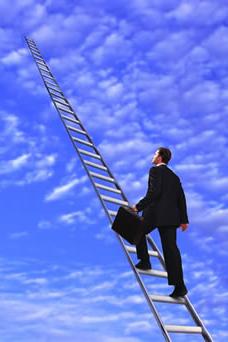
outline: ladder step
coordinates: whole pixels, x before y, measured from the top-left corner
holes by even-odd
[[[48,88],[56,92],[58,92],[62,93],[61,89],[60,88],[57,84],[58,83],[49,82],[49,80],[45,80],[45,83]]]
[[[117,211],[108,210],[108,212],[110,215],[111,216],[115,217],[117,213]]]
[[[36,56],[33,55],[36,61],[39,60],[44,62],[43,58]]]
[[[42,69],[44,68],[39,67],[40,70],[42,75],[44,76],[48,76],[51,75],[51,72],[47,70]],[[45,75],[48,74],[50,75]]]
[[[78,151],[83,154],[93,157],[97,159],[101,159],[100,155],[93,153],[90,152],[82,149],[78,148]]]
[[[78,138],[72,137],[74,141],[81,143],[88,146],[92,147],[95,146],[91,143],[85,140],[80,139]]]
[[[187,326],[171,325],[165,325],[165,329],[169,332],[182,333],[202,333],[203,331],[202,327],[198,326]]]
[[[37,57],[42,57],[41,54],[35,51],[34,52],[32,47],[31,50],[34,56]]]
[[[76,128],[75,128],[71,126],[68,126],[67,124],[67,128],[72,131],[86,135],[88,134],[84,131]]]
[[[65,99],[64,95],[62,94],[56,94],[57,91],[53,90],[50,90],[50,87],[49,90],[49,91],[52,96],[53,99],[53,95],[54,96],[61,99]],[[60,91],[59,93],[61,93]]]
[[[96,168],[101,169],[105,171],[109,170],[104,166],[91,162],[87,160],[84,160],[85,164],[91,166],[95,167]]]
[[[52,96],[51,96],[53,101],[56,102],[57,102],[63,105],[68,106],[70,105],[65,101],[58,98],[59,99],[57,99]]]
[[[125,245],[125,247],[128,251],[128,252],[132,253],[136,253],[136,247],[132,247],[132,246]],[[157,257],[159,256],[157,251],[150,250],[149,252],[148,250],[149,255],[152,256]]]
[[[51,85],[49,86],[56,87],[54,88],[52,89],[56,90],[55,88],[57,88],[57,90],[60,90],[61,90],[56,81],[54,79],[52,82],[49,80],[45,80],[45,84],[48,86]]]
[[[81,122],[79,120],[71,118],[67,116],[63,115],[61,115],[62,118],[71,122],[79,124]]]
[[[101,197],[102,199],[112,203],[121,204],[119,205],[124,205],[128,206],[130,204],[126,201],[125,201],[111,197],[103,195],[101,195]]]
[[[91,176],[93,176],[101,179],[115,183],[115,180],[113,178],[102,175],[94,172],[89,172]]]
[[[96,187],[107,190],[108,191],[109,191],[120,194],[122,193],[121,190],[115,188],[109,187],[99,183],[94,183]]]
[[[30,46],[31,50],[35,52],[40,53],[40,52],[37,48],[36,46]]]
[[[45,62],[43,61],[44,62],[38,61],[37,60],[37,64],[44,66],[46,66]]]
[[[39,54],[39,50],[34,46],[30,46],[30,48],[32,51],[33,52]]]
[[[42,65],[42,66],[43,67],[39,66],[39,69],[43,71],[44,72],[49,72],[49,70],[47,66]],[[44,69],[45,68],[47,69]]]
[[[42,58],[41,54],[34,51],[32,51],[32,52],[35,58],[36,57]]]
[[[150,295],[150,297],[153,301],[158,302],[170,303],[177,304],[184,304],[186,303],[184,298],[180,297],[179,299],[173,298],[169,296],[161,295]]]
[[[63,94],[61,90],[56,89],[48,85],[49,92],[51,88],[52,92],[53,91]]]
[[[63,104],[61,104],[56,101],[56,103],[55,103],[58,109],[62,110],[63,111],[68,113],[75,114],[73,111],[67,108],[65,108],[61,105]]]
[[[50,76],[42,74],[42,76],[49,79],[54,80],[54,77],[52,76]]]
[[[158,277],[162,277],[167,278],[167,272],[158,270],[152,270],[154,269],[148,270],[141,270],[136,268],[137,271],[141,274],[154,276]]]

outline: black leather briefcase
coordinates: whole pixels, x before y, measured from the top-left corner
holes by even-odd
[[[138,244],[141,238],[144,233],[143,228],[143,217],[138,216],[136,212],[133,211],[130,207],[120,206],[114,221],[112,225],[112,229],[120,235],[126,240],[130,243],[134,245]]]

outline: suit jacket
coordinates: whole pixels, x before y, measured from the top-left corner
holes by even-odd
[[[179,227],[181,223],[189,223],[188,219],[186,201],[185,195],[179,178],[167,165],[162,164],[162,165],[151,167],[149,173],[148,185],[148,189],[145,197],[140,200],[136,205],[138,211],[143,211],[142,215],[151,225],[155,226],[164,226],[175,225]]]

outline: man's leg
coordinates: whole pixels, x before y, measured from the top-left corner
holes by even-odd
[[[184,286],[183,272],[182,265],[181,255],[178,247],[176,243],[176,231],[178,227],[174,226],[163,226],[158,228],[161,240],[164,258],[168,275],[168,284],[171,285],[180,286]]]
[[[139,242],[136,246],[137,255],[138,259],[142,259],[141,260],[146,262],[149,261],[149,257],[147,244],[146,239],[146,234],[148,234],[156,227],[151,227],[151,225],[149,222],[145,221],[144,222],[143,226],[144,234]]]
[[[143,235],[140,241],[136,246],[137,256],[137,258],[142,260],[143,261],[149,261],[148,247],[147,246],[146,237],[147,236]]]

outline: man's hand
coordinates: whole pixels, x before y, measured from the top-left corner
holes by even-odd
[[[132,210],[137,213],[138,211],[135,205],[131,207]]]
[[[188,224],[182,224],[184,223],[180,224],[180,226],[182,230],[183,231],[184,231],[188,228]]]

